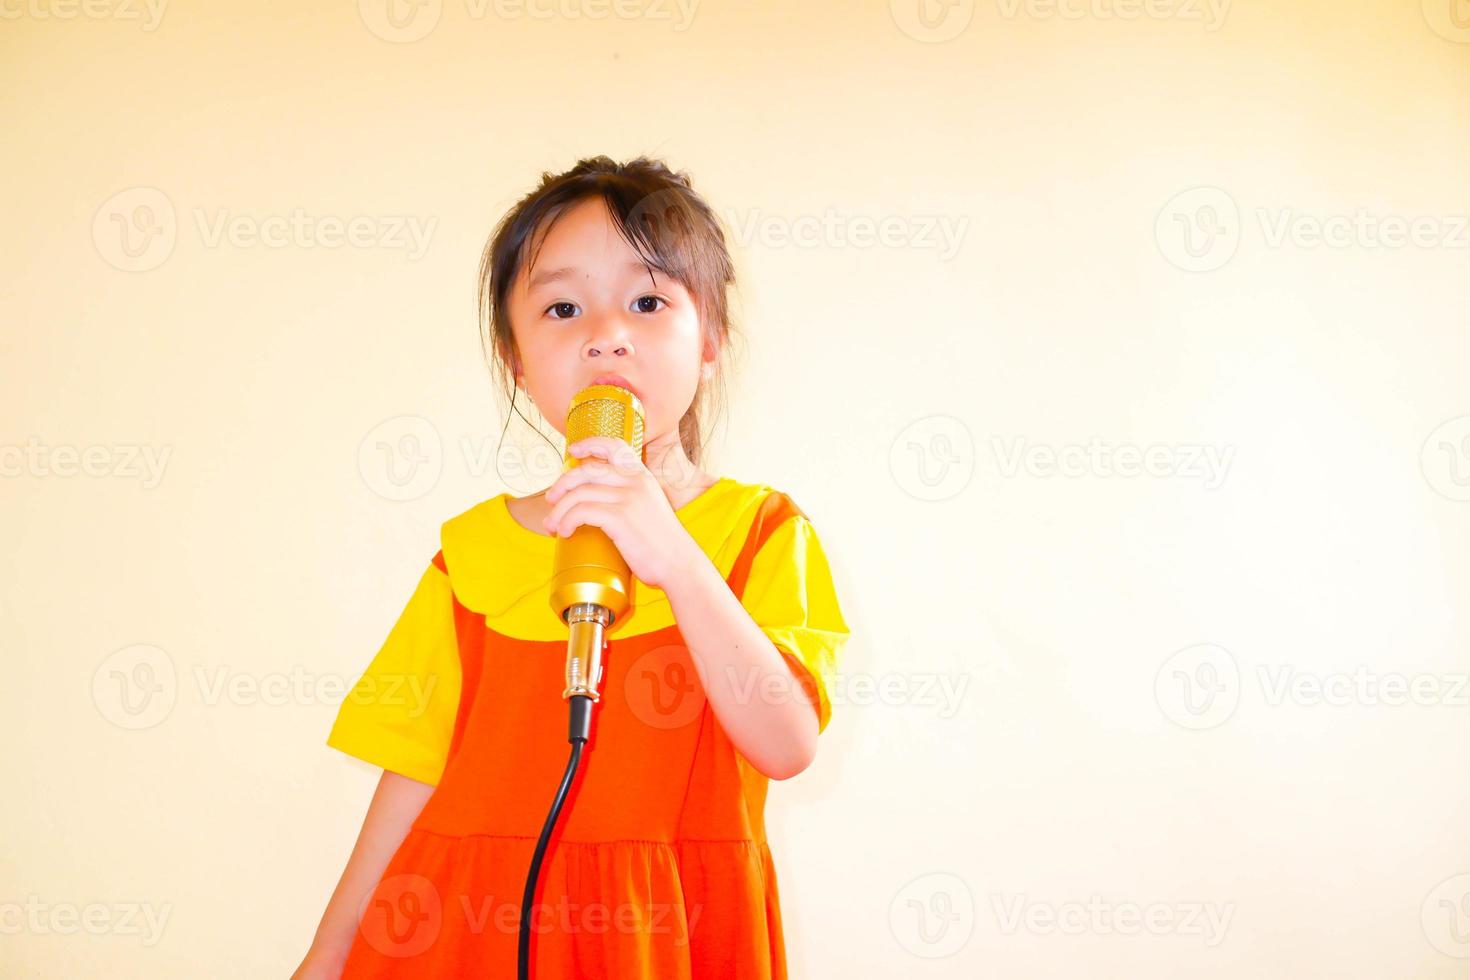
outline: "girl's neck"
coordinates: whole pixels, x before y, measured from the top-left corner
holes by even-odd
[[[688,457],[679,439],[677,430],[644,445],[644,462],[676,509],[694,499],[715,482],[717,478],[696,466]]]

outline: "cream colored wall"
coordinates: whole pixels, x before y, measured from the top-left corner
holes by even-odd
[[[383,4],[0,0],[0,95],[7,190],[1,232],[3,340],[0,616],[6,684],[0,687],[0,976],[285,977],[303,952],[351,845],[378,773],[322,745],[338,699],[393,623],[448,517],[499,491],[539,488],[519,420],[498,473],[491,460],[502,424],[480,357],[473,315],[474,266],[492,224],[539,176],[589,154],[655,154],[688,171],[733,229],[748,350],[715,455],[720,472],[782,487],[812,516],[830,549],[854,637],[816,766],[772,790],[769,811],[794,977],[1459,977],[1470,954],[1470,800],[1463,775],[1470,742],[1470,388],[1466,388],[1470,19],[1464,0],[1389,3],[1076,0],[915,3],[660,3],[548,0],[522,5],[430,0],[390,22]]]

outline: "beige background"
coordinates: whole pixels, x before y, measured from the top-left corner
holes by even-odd
[[[772,790],[768,812],[795,977],[1460,977],[1470,964],[1470,690],[1470,397],[1465,283],[1470,256],[1470,7],[1463,1],[1217,3],[1195,0],[943,3],[672,3],[563,0],[516,6],[445,0],[390,11],[382,4],[3,0],[0,47],[4,195],[0,618],[6,684],[0,686],[0,977],[286,977],[304,951],[359,826],[378,772],[322,745],[338,700],[388,631],[450,516],[504,489],[528,493],[550,482],[546,446],[516,419],[495,465],[502,420],[481,362],[473,314],[474,265],[492,224],[540,175],[589,154],[657,154],[690,173],[732,229],[747,347],[714,455],[718,472],[786,489],[828,541],[854,639],[815,767]],[[1119,475],[1152,447],[1149,473]]]

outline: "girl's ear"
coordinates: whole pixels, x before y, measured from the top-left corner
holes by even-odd
[[[704,347],[701,359],[700,372],[701,382],[708,381],[713,375],[720,351],[719,347],[715,343],[707,342]]]
[[[523,369],[518,354],[512,343],[510,353],[511,370],[515,386],[524,390],[524,376]]]

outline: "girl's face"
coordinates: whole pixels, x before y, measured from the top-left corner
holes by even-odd
[[[566,416],[573,396],[605,374],[619,374],[638,397],[644,409],[645,451],[678,442],[677,424],[692,403],[700,377],[712,367],[717,353],[705,345],[694,299],[681,283],[646,265],[618,231],[603,199],[591,196],[566,209],[544,240],[533,265],[524,264],[511,288],[509,302],[512,330],[520,356],[516,377],[546,419],[565,436]]]

